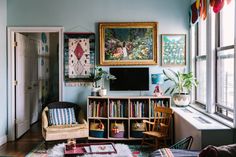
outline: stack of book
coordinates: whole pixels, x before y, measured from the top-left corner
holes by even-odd
[[[127,102],[122,101],[118,100],[111,100],[109,105],[109,109],[110,117],[127,117],[128,114],[127,105],[128,107]]]
[[[106,101],[99,101],[93,100],[95,101],[90,101],[89,105],[88,116],[91,117],[107,117],[107,106]]]
[[[148,110],[148,102],[140,101],[133,101],[131,102],[130,103],[130,116],[133,117],[139,117],[139,118],[143,117],[147,117],[148,115],[147,116]]]

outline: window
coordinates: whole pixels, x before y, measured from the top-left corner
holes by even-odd
[[[197,41],[198,41],[196,45],[197,45],[196,53],[195,66],[196,67],[195,71],[197,80],[200,82],[197,88],[196,89],[196,102],[197,102],[205,106],[206,102],[206,36],[206,20],[200,20],[197,26]]]
[[[211,18],[207,18],[207,20],[212,20],[208,22],[199,18],[199,22],[194,26],[196,33],[192,33],[192,38],[194,42],[192,42],[192,48],[197,47],[194,49],[195,55],[194,61],[195,63],[195,73],[196,77],[199,82],[198,86],[195,93],[195,101],[197,102],[207,109],[207,111],[213,112],[218,115],[231,121],[236,120],[236,115],[234,112],[234,99],[235,95],[234,86],[235,79],[234,68],[235,60],[234,56],[235,51],[234,49],[235,13],[235,1],[231,1],[228,5],[226,1],[224,7],[218,14],[213,14],[215,13],[210,14]],[[211,89],[214,97],[213,101],[211,96],[207,97],[206,89]],[[215,86],[213,88],[211,84],[207,84],[209,82],[214,81]],[[208,61],[212,67],[207,67]],[[208,40],[207,35],[211,35]],[[206,104],[207,101],[210,104]],[[210,50],[209,52],[206,50]],[[206,106],[211,105],[213,106]]]
[[[219,30],[218,28],[219,35],[217,39],[218,39],[218,45],[216,55],[216,109],[216,113],[222,116],[231,120],[233,120],[234,100],[234,34],[234,11],[235,1],[231,1],[230,5],[225,5],[223,9],[219,15],[219,24],[218,22]]]

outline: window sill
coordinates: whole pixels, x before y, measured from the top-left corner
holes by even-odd
[[[213,113],[214,114],[206,112],[206,110],[200,107],[198,106],[200,105],[194,104],[190,104],[189,106],[205,115],[217,121],[222,124],[227,126],[231,128],[234,128],[233,124],[234,123],[230,121],[217,115]]]

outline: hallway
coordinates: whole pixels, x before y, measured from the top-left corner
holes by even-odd
[[[21,138],[16,141],[12,142],[9,142],[5,144],[0,147],[0,156],[6,156],[19,157],[23,157],[27,154],[39,144],[43,141],[43,138],[41,132],[41,122],[37,122],[31,126],[30,130],[25,133]]]

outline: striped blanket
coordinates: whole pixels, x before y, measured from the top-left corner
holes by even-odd
[[[183,150],[177,149],[161,148],[163,149],[159,149],[153,152],[153,154],[152,152],[150,156],[153,157],[198,157],[199,153],[199,151],[195,151]]]

